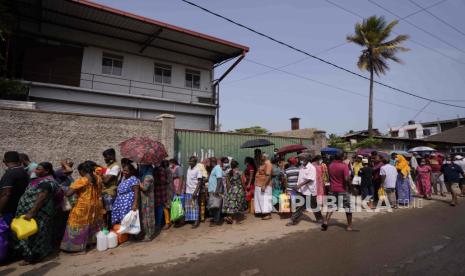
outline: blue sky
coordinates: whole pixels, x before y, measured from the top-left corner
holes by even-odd
[[[350,130],[367,129],[368,81],[352,76],[313,59],[307,59],[282,69],[304,78],[277,71],[259,74],[271,70],[255,62],[278,67],[306,58],[302,55],[186,4],[179,0],[164,1],[133,0],[129,1],[113,0],[96,0],[100,3],[249,46],[251,50],[246,57],[221,84],[221,105],[220,118],[223,130],[259,125],[273,131],[288,130],[290,126],[289,117],[301,117],[301,127],[316,127],[331,133],[342,134]],[[454,104],[465,106],[465,21],[463,17],[465,10],[465,0],[412,0],[424,7],[439,3],[427,11],[453,26],[456,30],[424,11],[406,18],[411,24],[401,20],[394,31],[410,35],[412,39],[404,44],[412,50],[399,55],[405,64],[390,64],[391,70],[380,81],[425,97],[444,100],[454,100]],[[196,3],[295,46],[352,70],[359,72],[356,63],[361,48],[356,45],[345,43],[345,37],[353,32],[354,24],[362,20],[355,15],[343,10],[324,0],[290,0],[286,1],[270,0],[239,0],[233,1],[191,0]],[[383,131],[412,119],[428,102],[407,96],[379,86],[375,86],[374,126]],[[397,18],[393,15],[366,0],[330,0],[335,4],[362,16],[383,15],[388,21]],[[442,106],[432,103],[414,119],[421,121],[465,117],[465,109]],[[402,18],[422,9],[407,0],[372,0]],[[360,96],[309,81],[308,78],[364,95]],[[326,50],[338,45],[342,45],[332,50]],[[222,74],[220,69],[215,74]]]

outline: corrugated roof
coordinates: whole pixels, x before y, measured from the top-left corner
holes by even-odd
[[[35,20],[68,28],[132,42],[144,46],[153,47],[177,52],[212,61],[217,63],[242,54],[249,51],[248,47],[225,40],[176,26],[167,23],[137,15],[85,0],[34,0],[30,1],[21,1],[23,14],[37,15],[36,10],[41,16],[34,16]]]
[[[304,138],[311,139],[314,137],[314,133],[319,130],[315,128],[304,128],[306,129],[301,129],[288,131],[274,132],[271,134],[274,136],[281,136],[287,137]]]
[[[438,141],[452,143],[458,143],[465,144],[465,126],[461,126],[459,127],[453,128],[435,135],[430,136],[424,139],[424,140],[429,141]]]

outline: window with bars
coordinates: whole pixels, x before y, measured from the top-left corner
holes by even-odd
[[[187,69],[186,71],[185,80],[185,86],[189,88],[200,89],[200,72],[198,71],[191,70]]]
[[[102,73],[104,74],[120,76],[122,75],[123,57],[121,56],[116,55],[107,53],[103,53],[102,60]]]
[[[158,64],[155,64],[155,74],[154,81],[157,83],[167,84],[171,84],[171,81],[172,69],[170,65],[160,64],[156,63]]]

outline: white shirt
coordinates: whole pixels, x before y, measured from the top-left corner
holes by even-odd
[[[311,182],[303,186],[298,191],[304,195],[311,195],[315,196],[317,195],[316,186],[316,168],[309,162],[306,166],[302,166],[299,171],[298,182],[297,180],[297,185],[300,185],[305,182],[309,180],[311,180]]]
[[[382,166],[380,170],[380,174],[381,176],[385,176],[384,187],[385,188],[395,188],[398,174],[397,170],[394,166],[390,164],[385,164],[387,165]]]
[[[195,168],[191,168],[190,165],[187,171],[186,182],[186,193],[189,194],[193,194],[198,184],[198,179],[203,177],[202,173],[201,172],[198,167],[198,166],[193,167]]]
[[[111,175],[116,176],[118,177],[120,173],[121,169],[119,165],[115,164],[116,165],[111,166],[110,164],[111,168],[107,168],[107,170],[106,170],[104,175]]]

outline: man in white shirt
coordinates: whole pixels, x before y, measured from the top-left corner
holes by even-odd
[[[198,197],[203,176],[201,171],[197,165],[197,157],[193,156],[189,158],[189,167],[187,171],[186,180],[185,203],[185,222],[194,221],[192,228],[196,228],[200,225],[199,214],[199,210]]]
[[[286,226],[292,226],[297,224],[304,211],[308,202],[309,202],[317,221],[322,221],[323,218],[320,210],[316,210],[317,208],[317,204],[316,175],[316,169],[311,163],[311,156],[308,154],[304,154],[298,157],[303,163],[300,169],[297,184],[295,188],[297,192],[297,197],[300,201],[296,209],[291,218],[291,220]]]
[[[382,181],[382,187],[383,187],[392,208],[397,208],[396,191],[396,183],[398,174],[397,170],[394,166],[390,164],[388,160],[384,159],[383,158],[383,162],[385,165],[381,167],[380,172],[381,177]]]
[[[457,155],[456,154],[454,163],[462,168],[463,171],[465,171],[465,161],[464,157],[460,155]],[[461,174],[460,176],[460,183],[459,183],[461,187],[461,197],[465,197],[465,179]]]

